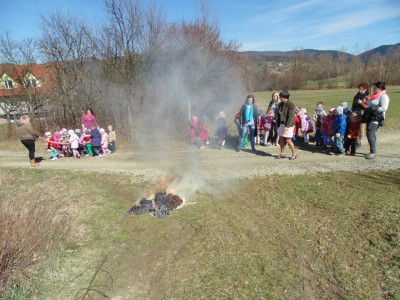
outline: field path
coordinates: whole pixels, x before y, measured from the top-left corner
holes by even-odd
[[[356,156],[346,156],[336,157],[322,152],[313,145],[298,148],[298,159],[293,161],[286,159],[275,159],[279,152],[279,147],[271,146],[267,147],[257,146],[257,152],[253,153],[245,150],[238,153],[232,149],[226,149],[218,150],[211,147],[201,151],[194,147],[183,145],[176,150],[162,152],[156,149],[144,152],[118,151],[114,154],[102,158],[84,157],[80,159],[63,158],[51,162],[49,153],[44,151],[45,145],[37,141],[37,157],[42,158],[41,169],[64,169],[88,172],[119,172],[141,177],[151,181],[158,181],[164,174],[193,172],[208,179],[225,179],[248,178],[255,176],[265,176],[275,174],[299,174],[331,171],[335,170],[352,171],[395,169],[400,168],[400,132],[390,130],[378,132],[378,157],[374,160],[367,160],[363,157],[369,150],[366,138],[364,140],[361,148],[357,150]],[[30,167],[26,152],[21,144],[21,151],[0,151],[0,167]],[[290,156],[290,151],[286,148],[286,155]]]

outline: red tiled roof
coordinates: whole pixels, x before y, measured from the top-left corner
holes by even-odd
[[[16,82],[18,83],[18,87],[11,89],[4,89],[0,88],[0,97],[13,96],[22,96],[27,94],[27,89],[22,81],[25,79],[25,75],[29,72],[39,80],[42,82],[42,87],[28,88],[34,90],[35,93],[40,93],[47,89],[51,86],[52,81],[56,80],[55,70],[52,65],[46,64],[33,64],[31,65],[0,65],[0,77],[5,73],[10,77]]]

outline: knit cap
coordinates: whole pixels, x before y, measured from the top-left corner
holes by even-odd
[[[342,102],[341,105],[344,109],[348,107],[348,103],[346,102]]]
[[[343,114],[343,107],[342,106],[338,106],[336,109],[336,114],[340,115]]]
[[[45,136],[47,137],[51,136],[51,132],[45,132]]]

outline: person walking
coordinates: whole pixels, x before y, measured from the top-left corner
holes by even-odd
[[[278,118],[278,122],[279,126],[278,130],[279,138],[280,151],[280,155],[279,155],[274,158],[278,159],[282,159],[286,157],[283,153],[284,152],[285,144],[288,144],[291,150],[292,154],[289,160],[294,160],[297,158],[297,154],[295,150],[295,147],[292,140],[295,123],[295,106],[292,101],[289,100],[290,95],[288,91],[282,91],[278,94],[281,100],[281,104],[279,105],[278,114],[279,112]]]
[[[255,104],[255,99],[253,95],[247,95],[245,102],[242,106],[240,112],[240,125],[242,129],[241,136],[237,148],[238,153],[243,147],[244,139],[248,131],[250,134],[250,139],[251,147],[252,151],[255,151],[255,144],[254,133],[256,132],[258,119],[258,110]]]
[[[26,115],[24,115],[20,117],[19,122],[17,125],[17,135],[18,135],[20,139],[22,144],[28,149],[28,155],[30,160],[31,166],[36,167],[40,166],[40,164],[35,162],[35,142],[37,138],[46,142],[46,138],[40,137],[38,132],[34,129],[30,121],[30,117]]]
[[[375,83],[374,82],[373,87],[374,91],[370,98],[368,99],[366,105],[362,100],[358,100],[358,103],[362,105],[364,109],[364,113],[366,116],[366,122],[367,138],[369,145],[370,149],[369,153],[364,157],[367,159],[375,159],[377,151],[376,142],[376,133],[379,126],[383,126],[385,119],[385,115],[389,105],[390,100],[388,95],[387,95],[385,83],[379,81]]]

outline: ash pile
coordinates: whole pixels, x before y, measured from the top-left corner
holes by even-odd
[[[155,216],[161,218],[170,215],[171,211],[180,207],[184,203],[183,199],[176,195],[172,194],[161,193],[157,193],[154,199],[142,199],[137,202],[126,214],[142,215],[141,214],[151,213]]]

